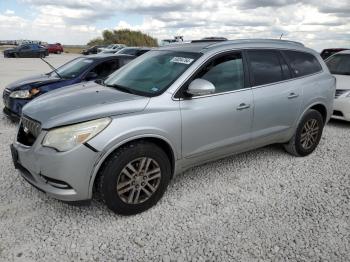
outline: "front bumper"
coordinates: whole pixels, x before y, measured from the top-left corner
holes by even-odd
[[[332,118],[337,119],[348,121],[350,121],[350,97],[341,97],[334,100],[333,113]]]
[[[17,121],[20,119],[17,119],[21,116],[22,110],[22,109],[27,103],[31,101],[31,99],[19,99],[11,98],[7,93],[5,94],[4,92],[3,97],[3,101],[5,108],[4,106],[3,112],[13,120]]]
[[[90,180],[95,164],[99,157],[99,152],[95,152],[84,145],[81,145],[67,152],[58,152],[52,148],[41,147],[41,142],[47,132],[43,131],[38,137],[32,146],[26,146],[17,142],[11,145],[12,155],[15,167],[19,170],[23,178],[36,188],[46,193],[59,200],[72,202],[83,201],[91,199]]]
[[[15,122],[19,122],[20,118],[20,116],[12,112],[6,107],[3,108],[3,112],[11,121]]]

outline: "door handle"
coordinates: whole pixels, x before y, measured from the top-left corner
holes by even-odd
[[[240,111],[241,110],[247,109],[251,107],[250,106],[249,104],[241,103],[236,109]]]
[[[290,99],[297,98],[299,95],[293,92],[288,95],[288,99]]]

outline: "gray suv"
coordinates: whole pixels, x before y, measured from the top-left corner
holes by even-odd
[[[51,92],[36,99],[24,107],[16,140],[11,147],[15,166],[29,183],[57,199],[65,201],[89,201],[96,191],[111,210],[124,215],[139,213],[151,207],[161,198],[174,175],[194,166],[233,154],[275,143],[283,144],[287,151],[296,156],[305,156],[313,152],[319,143],[324,126],[332,114],[333,99],[335,94],[335,80],[318,54],[299,43],[279,40],[236,40],[215,43],[201,42],[168,46],[148,52],[117,71],[104,81],[88,82]]]

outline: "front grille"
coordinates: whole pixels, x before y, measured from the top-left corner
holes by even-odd
[[[21,123],[19,129],[17,137],[17,141],[23,144],[28,146],[32,146],[37,138],[41,132],[41,125],[40,123],[25,116],[24,115],[21,119]]]
[[[25,116],[21,118],[22,124],[25,132],[28,133],[28,132],[32,134],[35,138],[40,134],[41,130],[41,125],[40,123]]]
[[[337,98],[345,93],[349,91],[350,90],[347,90],[337,89],[335,93],[335,98]]]

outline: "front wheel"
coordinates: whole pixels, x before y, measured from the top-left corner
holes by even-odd
[[[322,135],[324,124],[323,118],[321,114],[316,110],[310,109],[305,114],[301,120],[297,128],[295,133],[291,139],[288,143],[284,145],[286,151],[293,155],[298,156],[306,156],[310,154],[315,150],[319,143]]]
[[[127,215],[133,215],[145,211],[157,203],[163,195],[169,183],[171,175],[171,167],[170,162],[165,152],[155,144],[142,141],[129,144],[119,149],[108,158],[101,169],[98,185],[99,191],[103,200],[110,209],[118,214]]]

